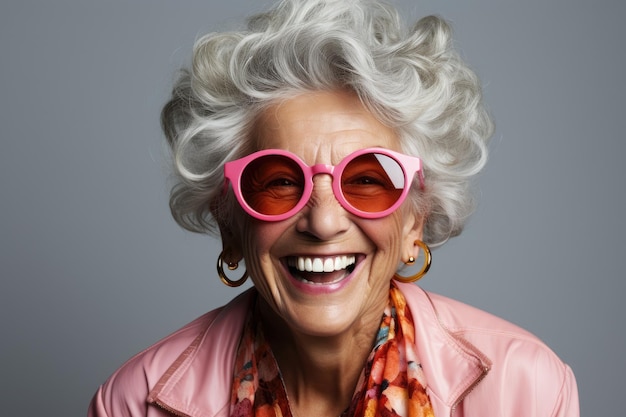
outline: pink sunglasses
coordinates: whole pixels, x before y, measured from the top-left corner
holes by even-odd
[[[310,199],[313,188],[313,176],[320,174],[328,174],[333,177],[332,184],[333,193],[341,206],[349,212],[362,218],[373,219],[387,216],[399,207],[408,194],[416,172],[422,189],[424,185],[421,159],[382,148],[366,148],[352,153],[346,157],[336,166],[321,164],[310,166],[303,162],[298,156],[285,150],[271,149],[259,151],[237,160],[226,163],[224,167],[225,185],[230,182],[239,203],[246,212],[257,219],[267,221],[280,221],[291,217],[303,208]]]

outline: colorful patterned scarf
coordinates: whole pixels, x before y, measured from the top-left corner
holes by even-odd
[[[431,404],[425,389],[426,381],[416,353],[414,327],[412,317],[403,295],[396,286],[392,285],[390,289],[389,303],[384,312],[375,344],[357,385],[357,389],[349,407],[340,417],[434,417]],[[264,337],[260,321],[255,318],[259,315],[249,314],[238,350],[236,358],[231,401],[231,417],[292,417],[282,377],[276,361],[269,346]]]

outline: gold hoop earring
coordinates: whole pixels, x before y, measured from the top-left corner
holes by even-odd
[[[235,281],[232,280],[227,277],[224,271],[222,257],[224,252],[222,251],[218,257],[217,264],[217,272],[220,279],[224,284],[230,287],[236,287],[240,286],[245,283],[248,277],[247,270],[246,270],[240,279]],[[231,263],[227,262],[227,266],[229,270],[236,270],[239,266],[237,262]]]
[[[421,270],[415,274],[411,276],[402,276],[397,273],[394,275],[394,279],[404,283],[408,283],[415,282],[421,278],[427,273],[430,268],[432,260],[432,257],[430,249],[427,244],[419,240],[415,240],[414,244],[420,247],[424,254],[424,262]],[[411,265],[416,261],[414,257],[410,256],[408,261],[404,264]]]

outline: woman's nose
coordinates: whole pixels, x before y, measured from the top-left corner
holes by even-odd
[[[349,213],[343,208],[334,195],[332,188],[332,177],[328,175],[316,175],[314,178],[314,184],[311,196],[307,204],[302,210],[302,214],[296,226],[299,232],[310,234],[321,240],[329,240],[345,231],[349,227],[350,219]]]

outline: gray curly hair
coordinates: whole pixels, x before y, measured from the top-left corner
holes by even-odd
[[[252,152],[250,139],[255,119],[269,105],[307,91],[349,89],[355,92],[363,103],[380,121],[396,130],[403,152],[420,157],[424,163],[426,186],[424,191],[411,193],[416,210],[426,214],[424,241],[431,245],[438,245],[459,234],[474,208],[472,179],[483,167],[487,158],[487,142],[494,128],[483,105],[480,83],[452,46],[451,29],[442,18],[431,16],[421,19],[410,29],[406,28],[396,9],[377,0],[283,0],[269,11],[251,17],[245,31],[208,34],[198,40],[194,48],[192,66],[183,70],[173,89],[172,97],[162,110],[162,126],[171,148],[177,182],[171,190],[170,205],[173,216],[182,227],[195,232],[217,234],[217,222],[228,223],[232,197],[223,198],[223,163]]]

